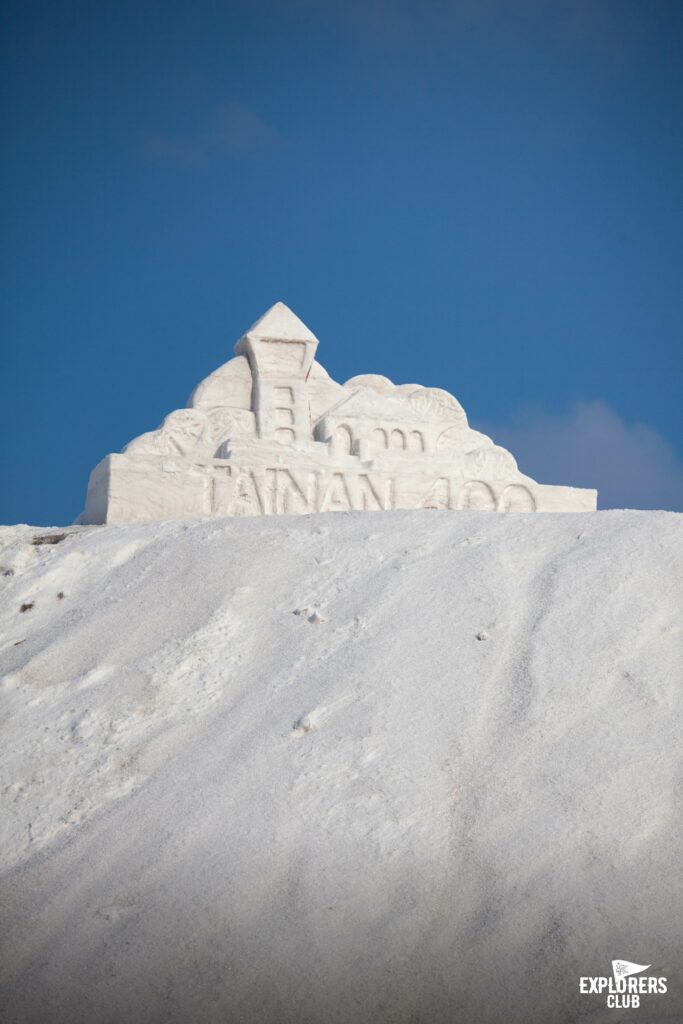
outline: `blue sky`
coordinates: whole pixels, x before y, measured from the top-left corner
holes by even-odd
[[[275,300],[286,301],[320,338],[319,359],[337,380],[367,371],[449,389],[462,401],[473,423],[512,447],[522,470],[547,481],[599,487],[602,506],[683,508],[683,405],[681,401],[683,313],[683,5],[672,0],[487,0],[409,3],[295,0],[37,3],[5,3],[3,25],[2,442],[3,462],[0,522],[68,523],[80,512],[91,467],[185,402],[195,383],[231,355],[235,339]]]

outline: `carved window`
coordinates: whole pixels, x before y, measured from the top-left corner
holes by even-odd
[[[346,454],[350,454],[353,446],[353,437],[350,429],[346,426],[342,425],[335,430],[334,437],[335,451]]]
[[[414,451],[425,451],[424,439],[422,433],[419,431],[411,431],[408,437],[408,449]]]
[[[406,438],[404,432],[398,429],[392,429],[389,439],[389,447],[397,449],[406,449]]]
[[[294,425],[294,411],[290,408],[284,408],[280,407],[275,410],[276,423],[280,426]]]
[[[376,428],[372,433],[371,438],[374,444],[379,448],[388,448],[388,440],[386,431],[382,428]]]

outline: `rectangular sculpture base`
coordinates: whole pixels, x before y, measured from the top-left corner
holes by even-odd
[[[230,459],[193,462],[181,457],[109,455],[91,472],[86,507],[79,521],[84,524],[116,523],[242,515],[303,514],[330,511],[412,509],[474,509],[505,512],[594,512],[598,503],[596,490],[538,484],[526,477],[476,480],[438,466],[404,475],[393,473],[371,461],[359,464],[359,460],[337,460],[331,465],[312,466],[304,453],[298,466],[295,452],[288,452],[280,464],[279,457],[242,464]]]

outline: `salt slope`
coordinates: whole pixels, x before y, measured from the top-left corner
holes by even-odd
[[[572,515],[400,512],[75,528],[56,546],[31,544],[39,530],[21,526],[0,531],[0,609],[0,654],[4,669],[2,738],[3,1021],[25,1024],[150,1024],[158,1022],[390,1022],[677,1021],[683,1018],[679,790],[683,580],[683,517],[667,513],[606,512]],[[641,1010],[608,1011],[602,997],[578,995],[579,975],[607,975],[616,956],[642,963],[669,979],[669,994],[644,998]]]

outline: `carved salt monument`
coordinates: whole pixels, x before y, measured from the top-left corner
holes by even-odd
[[[187,408],[172,412],[158,429],[135,438],[121,453],[108,455],[91,473],[85,509],[79,521],[91,524],[234,515],[297,514],[338,510],[441,509],[472,509],[511,512],[596,510],[597,491],[539,484],[519,471],[512,454],[469,427],[464,410],[455,398],[443,390],[411,384],[396,385],[381,375],[356,376],[340,386],[314,359],[319,341],[288,307],[278,302],[236,343],[235,356],[200,383],[190,397]]]

